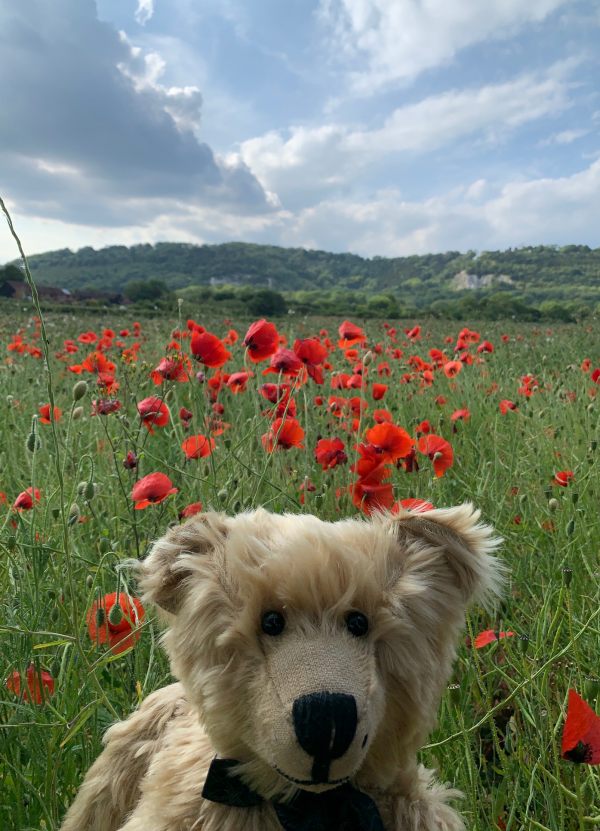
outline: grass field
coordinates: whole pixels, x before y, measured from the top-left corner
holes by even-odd
[[[251,321],[204,320],[199,307],[174,308],[172,320],[141,319],[139,328],[123,310],[81,319],[70,312],[49,314],[45,321],[50,372],[46,371],[42,321],[16,304],[0,311],[0,717],[0,829],[55,829],[99,749],[105,728],[170,678],[152,611],[148,609],[134,637],[120,643],[97,611],[90,614],[97,636],[89,637],[89,608],[107,593],[118,591],[124,602],[136,592],[122,561],[143,556],[150,543],[192,503],[232,513],[262,504],[274,511],[308,511],[330,520],[414,497],[441,507],[472,500],[505,539],[500,553],[512,570],[507,592],[495,616],[473,609],[435,732],[422,758],[466,794],[460,807],[470,829],[600,829],[600,786],[598,768],[561,759],[561,737],[570,687],[599,710],[600,580],[599,456],[598,445],[600,325],[536,328],[509,323],[465,326],[436,321],[369,323],[363,339],[338,345],[341,320],[289,319],[274,322],[291,350],[296,339],[318,338],[325,351],[322,385],[301,369],[297,375],[262,374],[272,358],[254,363],[242,343]],[[361,480],[353,470],[359,442],[374,443],[376,416],[406,430],[413,446]],[[226,343],[231,356],[219,369],[190,357],[194,338],[186,320],[194,319]],[[130,492],[137,480],[156,472],[166,474],[176,491],[136,511]],[[314,458],[318,440],[336,438],[345,445],[325,470]],[[196,334],[196,350],[207,361],[217,362],[215,342]],[[510,634],[475,649],[476,637],[489,630]],[[288,391],[267,389],[271,402],[260,392],[264,384],[288,384]],[[49,402],[62,411],[43,423]],[[187,455],[182,448],[185,439],[200,435]],[[278,368],[291,372],[295,363],[289,355]]]

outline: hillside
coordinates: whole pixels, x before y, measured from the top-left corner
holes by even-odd
[[[98,250],[88,247],[75,252],[64,249],[31,256],[30,265],[34,278],[40,283],[71,289],[80,288],[110,290],[121,289],[132,281],[160,280],[171,290],[184,290],[192,297],[202,287],[207,296],[224,291],[224,287],[268,287],[285,294],[298,303],[312,305],[318,297],[333,302],[336,296],[347,298],[350,291],[368,298],[380,297],[380,306],[385,307],[384,295],[400,303],[401,308],[436,311],[462,303],[467,309],[482,298],[508,308],[513,301],[525,306],[555,308],[567,307],[590,313],[600,302],[600,250],[576,245],[560,247],[541,246],[480,253],[452,251],[440,254],[391,258],[363,258],[358,255],[240,243],[200,246],[181,243],[159,243],[155,245],[113,246]]]

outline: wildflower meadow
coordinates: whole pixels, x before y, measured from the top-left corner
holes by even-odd
[[[276,512],[311,512],[327,520],[404,506],[417,512],[472,501],[503,538],[501,554],[509,569],[504,596],[494,612],[473,609],[438,721],[422,759],[465,794],[460,808],[470,829],[578,829],[600,829],[600,659],[600,551],[598,418],[600,397],[600,329],[596,321],[548,327],[532,324],[341,319],[290,316],[280,319],[204,319],[201,307],[180,301],[166,317],[139,316],[127,309],[47,312],[12,301],[0,309],[0,829],[56,829],[88,768],[100,751],[102,734],[113,721],[127,716],[148,693],[171,680],[154,614],[139,601],[130,566],[167,527],[205,509],[234,513],[262,505]]]

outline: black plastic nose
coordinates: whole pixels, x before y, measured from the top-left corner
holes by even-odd
[[[312,774],[314,782],[327,782],[330,762],[343,756],[352,743],[357,727],[357,711],[356,702],[353,696],[346,694],[319,692],[302,696],[295,701],[293,707],[293,722],[299,744],[314,760]]]

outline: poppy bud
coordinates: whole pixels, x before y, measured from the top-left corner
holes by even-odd
[[[50,618],[52,622],[56,622],[58,620],[59,616],[59,611],[57,607],[53,607],[50,614]]]
[[[551,512],[555,512],[558,508],[559,507],[559,503],[557,499],[555,498],[551,498],[548,503],[548,507]]]
[[[107,554],[111,547],[109,540],[105,537],[104,537],[100,540],[99,545],[99,549],[102,554]]]
[[[370,349],[364,356],[362,362],[364,366],[369,366],[373,361],[374,357],[373,353]]]
[[[104,608],[98,607],[95,614],[96,624],[99,628],[103,626],[106,620],[106,614]]]
[[[88,574],[86,578],[86,586],[89,590],[90,589],[92,588],[94,583],[94,579],[92,575]]]
[[[527,501],[527,494],[525,493],[521,493],[519,496],[519,501],[522,505],[523,504]]]
[[[68,524],[72,525],[79,521],[81,517],[81,512],[79,507],[77,503],[73,503],[71,506],[69,511]]]
[[[26,441],[26,447],[29,452],[34,453],[41,448],[41,440],[33,429],[29,434]]]
[[[221,489],[218,493],[217,495],[220,500],[224,500],[226,499],[228,494],[226,489]]]
[[[84,413],[83,407],[80,406],[73,409],[72,418],[73,420],[77,420],[80,419],[83,415],[83,411]]]
[[[572,502],[575,506],[577,503],[579,498],[579,494],[577,492],[573,492],[571,496]]]
[[[170,390],[167,390],[163,397],[164,402],[165,401],[169,401],[173,399],[174,395],[174,391],[172,389],[168,389]]]
[[[594,439],[590,442],[590,451],[592,452],[596,451],[597,447],[597,441],[598,440]]]
[[[566,527],[566,535],[569,537],[573,535],[575,528],[575,522],[574,518],[571,518],[568,523]]]
[[[527,650],[530,643],[530,639],[528,635],[524,634],[520,634],[518,637],[518,641],[524,654]]]
[[[111,625],[116,626],[122,622],[123,616],[123,612],[119,603],[115,602],[111,608],[108,615],[108,620]]]
[[[570,567],[566,567],[562,569],[563,578],[563,582],[566,587],[570,587],[572,581],[573,571]]]
[[[73,386],[72,390],[73,400],[78,401],[84,397],[87,392],[88,388],[87,382],[84,380],[80,380]]]
[[[86,484],[83,493],[84,498],[89,501],[94,498],[96,491],[96,487],[95,483],[90,479]]]

